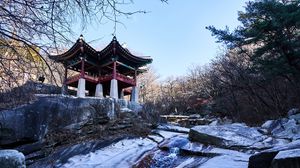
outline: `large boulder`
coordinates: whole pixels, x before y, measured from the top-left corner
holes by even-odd
[[[218,126],[196,126],[192,128],[191,129],[189,133],[189,137],[191,140],[206,144],[210,144],[222,147],[229,148],[255,148],[255,146],[252,146],[266,139],[266,136],[263,135],[254,128],[249,127],[243,124],[239,124],[235,123],[235,124],[224,125]]]
[[[21,153],[16,150],[0,150],[0,167],[3,168],[25,168],[25,156]]]
[[[296,124],[300,124],[300,113],[298,114],[297,114],[289,116],[289,119],[293,119],[298,123]]]
[[[17,144],[38,141],[42,139],[48,131],[53,131],[66,128],[75,129],[88,122],[100,123],[107,122],[108,118],[107,117],[113,118],[119,113],[120,105],[115,100],[111,99],[80,98],[57,96],[51,96],[39,95],[36,101],[13,109],[5,110],[0,111],[0,145]]]
[[[267,121],[263,124],[262,124],[261,128],[266,129],[270,134],[272,131],[273,130],[277,127],[280,126],[281,122],[281,120],[269,120]]]
[[[300,149],[291,149],[293,150],[280,151],[275,157],[272,162],[272,168],[288,168],[286,167],[293,168],[300,168]]]
[[[30,104],[24,105],[14,109],[9,110],[1,111],[0,122],[2,126],[0,130],[0,144],[3,145],[20,142],[27,141],[31,142],[41,140],[48,130],[59,129],[71,124],[78,123],[83,121],[87,121],[95,113],[95,109],[91,106],[89,101],[82,101],[85,99],[76,99],[61,97],[38,97],[37,101]],[[3,132],[9,132],[10,133],[3,134]]]
[[[299,149],[300,147],[300,140],[295,140],[297,141],[291,142],[291,143],[279,146],[269,149],[262,151],[253,155],[249,158],[249,161],[248,168],[265,168],[270,167],[272,162],[275,157],[280,151],[284,151],[294,149]]]
[[[291,115],[299,114],[300,112],[299,108],[293,108],[288,111],[288,116],[293,116]]]
[[[277,120],[269,120],[264,123],[261,127],[262,129],[260,130],[267,130],[267,133],[272,135],[273,137],[283,139],[295,140],[300,139],[300,127],[299,123],[300,119],[300,114],[295,114],[297,115],[292,115],[288,117],[290,118],[284,118]]]
[[[294,108],[288,111],[288,118],[291,119],[295,119],[297,122],[297,124],[300,124],[300,112],[299,108]]]
[[[272,135],[276,138],[280,138],[294,140],[300,139],[300,125],[297,124],[296,120],[292,119],[289,120],[279,125],[272,131]]]

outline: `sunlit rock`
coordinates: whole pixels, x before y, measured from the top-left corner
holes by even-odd
[[[288,168],[286,167],[295,168],[300,168],[300,149],[291,149],[293,150],[289,150],[281,151],[276,155],[271,164],[272,168]]]
[[[107,123],[110,118],[115,118],[116,115],[120,113],[120,109],[130,109],[134,112],[138,109],[138,105],[131,103],[119,102],[112,99],[88,98],[80,98],[61,96],[39,95],[36,101],[29,104],[26,104],[13,109],[0,111],[2,115],[0,115],[0,144],[3,145],[20,143],[20,144],[42,140],[46,133],[50,131],[61,130],[61,129],[78,130],[86,123],[90,122],[98,124],[101,123]]]
[[[213,126],[196,126],[192,128],[191,129],[189,133],[189,137],[191,140],[206,144],[210,144],[222,147],[229,148],[249,148],[256,143],[262,141],[267,138],[259,132],[254,128],[249,127],[243,124],[229,124],[231,125]]]

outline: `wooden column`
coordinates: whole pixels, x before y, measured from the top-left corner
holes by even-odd
[[[65,67],[64,76],[64,84],[68,83],[67,82],[67,66],[63,66]]]
[[[116,61],[114,61],[113,64],[113,79],[116,79],[116,72],[117,74],[116,69]]]

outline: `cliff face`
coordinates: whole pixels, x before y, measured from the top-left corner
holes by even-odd
[[[108,117],[111,119],[113,118],[124,109],[128,110],[128,107],[132,109],[138,107],[130,102],[125,102],[121,100],[107,99],[83,98],[78,98],[58,96],[38,96],[36,101],[29,104],[23,105],[13,109],[0,111],[0,145],[9,145],[27,142],[37,141],[42,139],[48,131],[58,130],[64,128],[70,128],[89,122],[90,120]]]

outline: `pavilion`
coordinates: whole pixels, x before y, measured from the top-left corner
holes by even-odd
[[[112,40],[103,50],[97,51],[84,41],[82,34],[74,45],[67,51],[59,55],[54,55],[48,56],[56,62],[62,63],[65,69],[64,81],[62,89],[63,94],[66,94],[68,86],[77,88],[77,97],[85,97],[88,92],[88,96],[105,97],[109,96],[116,99],[121,98],[125,95],[131,94],[131,101],[138,102],[138,98],[137,75],[146,71],[140,68],[152,62],[151,57],[143,57],[134,55],[126,48],[122,47],[114,36]],[[75,71],[75,75],[68,77],[68,70]]]

